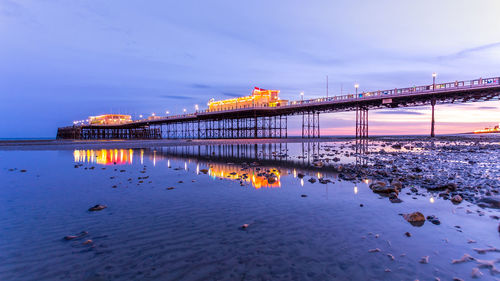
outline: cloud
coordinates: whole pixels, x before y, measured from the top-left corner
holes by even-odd
[[[500,42],[496,42],[494,43],[486,44],[471,48],[467,48],[453,54],[438,57],[438,59],[452,59],[461,58],[473,53],[475,53],[483,51],[500,47]]]
[[[381,114],[392,114],[413,115],[424,115],[424,113],[415,111],[397,110],[385,110],[381,111],[376,111],[376,113]]]
[[[190,85],[192,88],[203,89],[207,89],[212,87],[210,85],[195,83]]]
[[[161,95],[160,97],[168,99],[172,99],[187,100],[191,99],[191,97],[189,96],[172,95],[171,95]]]
[[[226,96],[233,97],[240,97],[243,95],[234,93],[223,92],[222,94]]]
[[[478,108],[478,109],[483,110],[495,110],[499,108],[492,106],[481,106],[479,107]]]

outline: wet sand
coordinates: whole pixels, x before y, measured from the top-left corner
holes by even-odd
[[[499,209],[479,204],[479,198],[495,195],[500,181],[499,140],[492,138],[473,138],[442,137],[431,143],[420,137],[381,138],[371,141],[367,154],[356,155],[352,140],[269,143],[265,140],[251,141],[214,141],[179,146],[178,140],[159,146],[153,144],[97,142],[43,145],[39,143],[16,148],[0,149],[0,175],[4,183],[0,189],[0,265],[0,280],[347,280],[451,280],[456,277],[465,280],[482,274],[480,281],[498,278],[499,242],[498,227]],[[391,201],[389,194],[374,192],[373,184],[379,181],[395,187],[394,178],[402,184],[393,195],[402,202]],[[411,225],[402,215],[418,211],[438,219],[439,225],[428,219],[420,226]],[[444,190],[429,190],[441,183],[458,185]],[[454,204],[451,199],[455,195],[463,195],[463,201]],[[107,207],[98,211],[88,210],[99,203]],[[69,235],[78,236],[70,240],[63,239]]]

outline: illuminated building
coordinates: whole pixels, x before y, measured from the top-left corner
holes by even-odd
[[[121,124],[132,122],[132,119],[130,115],[114,114],[106,114],[102,115],[96,116],[89,116],[90,124],[100,125]]]
[[[475,130],[474,132],[475,134],[488,133],[500,133],[500,123],[499,125],[495,126],[492,128],[487,128],[480,130]]]
[[[255,87],[250,96],[241,97],[237,98],[229,99],[218,101],[211,99],[208,103],[209,111],[216,111],[236,109],[240,108],[259,107],[272,107],[283,106],[288,104],[288,100],[280,100],[278,96],[280,91],[278,90],[268,90],[262,89]]]

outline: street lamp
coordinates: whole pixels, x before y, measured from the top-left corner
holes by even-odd
[[[195,110],[196,112],[200,109],[199,108],[198,104],[195,104]]]
[[[356,93],[356,99],[358,96],[358,92],[359,84],[355,83],[357,84],[354,85]]]
[[[300,92],[301,100],[302,101],[303,101],[304,93],[305,92]]]
[[[435,89],[435,82],[437,75],[437,73],[435,72],[432,73],[433,81],[433,92]]]
[[[184,114],[185,114],[187,110],[184,108],[183,110]]]
[[[143,118],[143,117],[142,113],[140,116],[139,114],[139,118]]]
[[[169,113],[168,109],[165,113],[168,115]]]
[[[150,115],[155,116],[155,113],[154,112]]]

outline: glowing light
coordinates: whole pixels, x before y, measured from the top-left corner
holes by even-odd
[[[434,203],[435,201],[434,197],[430,197],[430,200],[429,198],[430,203]]]
[[[435,72],[433,72],[432,75],[433,78],[437,77],[437,73]]]
[[[187,162],[184,162],[184,168],[187,172]]]
[[[359,88],[359,84],[356,83],[354,86],[357,90]]]
[[[358,187],[356,186],[354,186],[354,194],[357,194],[358,192]]]
[[[184,108],[183,111],[185,114],[187,111],[187,109]]]
[[[169,113],[168,109],[165,113],[168,115]]]
[[[198,176],[200,172],[199,165],[197,162],[196,169],[196,173]]]
[[[94,116],[90,116],[89,119],[89,123],[92,124],[98,125],[115,124],[121,124],[128,123],[132,122],[132,118],[130,115],[114,114],[103,114],[105,115]],[[83,120],[79,122],[83,122]]]
[[[295,168],[293,171],[293,177],[296,178],[297,176],[297,172]]]
[[[195,104],[195,110],[198,111],[199,109],[199,108],[198,104]]]
[[[207,104],[209,107],[209,111],[231,110],[231,109],[251,107],[257,106],[266,107],[275,107],[289,104],[287,100],[280,100],[278,96],[279,94],[279,90],[267,90],[255,87],[250,96],[246,96],[218,101],[216,101],[212,98]]]
[[[300,183],[303,188],[304,185],[304,180],[305,179],[301,178]]]
[[[143,117],[142,113],[140,116],[139,114],[139,118],[143,118]]]

